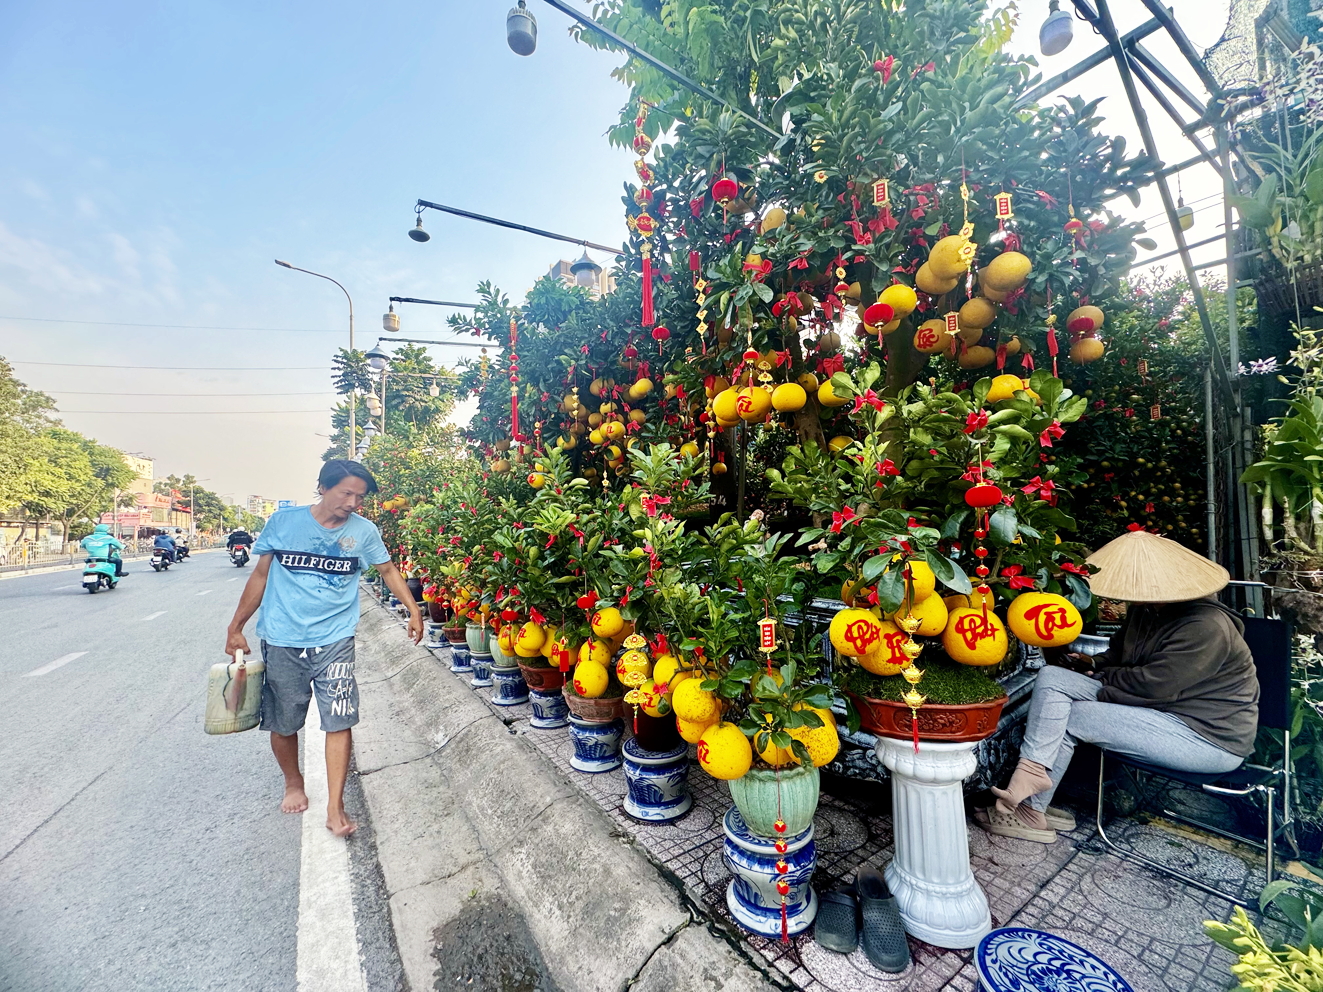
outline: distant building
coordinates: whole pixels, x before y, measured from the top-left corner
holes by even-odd
[[[266,518],[270,517],[277,509],[277,500],[251,494],[247,499],[245,508],[249,513]]]

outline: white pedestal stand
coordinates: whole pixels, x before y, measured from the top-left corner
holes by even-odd
[[[974,743],[921,742],[917,754],[911,742],[879,736],[876,747],[877,758],[892,773],[894,858],[884,872],[908,933],[935,946],[953,949],[971,949],[992,928],[988,901],[970,869],[968,837],[961,782],[975,771]]]

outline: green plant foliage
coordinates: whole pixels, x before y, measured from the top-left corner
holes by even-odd
[[[966,705],[992,701],[1005,696],[1005,689],[980,669],[935,658],[923,662],[924,675],[922,689],[932,702],[950,705]],[[857,696],[896,702],[902,702],[902,696],[911,686],[902,676],[879,676],[857,667],[844,669],[839,682],[841,688]]]

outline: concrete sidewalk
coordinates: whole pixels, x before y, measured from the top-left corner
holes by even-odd
[[[682,881],[665,875],[596,805],[565,781],[564,775],[525,739],[526,722],[513,718],[509,725],[429,651],[406,641],[402,625],[364,596],[356,665],[364,720],[355,734],[356,770],[370,813],[400,956],[412,990],[473,988],[517,992],[752,992],[786,987],[782,978],[769,979],[766,961],[707,926],[686,897]]]

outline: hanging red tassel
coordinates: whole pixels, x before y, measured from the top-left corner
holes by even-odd
[[[788,914],[786,900],[784,897],[781,902],[781,941],[784,945],[789,943],[788,921]]]
[[[1022,368],[1027,371],[1031,372],[1034,370],[1035,366],[1032,353],[1028,352],[1024,352],[1022,356]]]
[[[919,754],[919,733],[917,712],[912,712],[912,722],[913,744],[914,752]]]
[[[1007,357],[1007,347],[1005,343],[999,343],[996,352],[996,367],[1000,370],[1004,369]]]
[[[642,260],[642,317],[641,322],[643,327],[651,327],[655,322],[653,303],[653,269],[649,250],[645,250]]]

